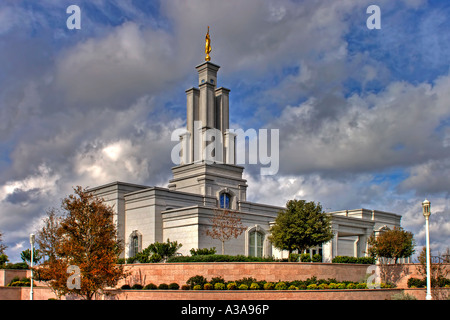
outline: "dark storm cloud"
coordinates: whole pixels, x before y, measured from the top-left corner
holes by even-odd
[[[31,202],[35,202],[37,201],[36,197],[39,193],[39,189],[35,188],[25,191],[19,188],[17,188],[5,198],[5,201],[10,203],[13,204],[26,204]]]

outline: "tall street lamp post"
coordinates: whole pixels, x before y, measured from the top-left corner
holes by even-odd
[[[431,210],[430,209],[431,205],[430,201],[429,201],[425,199],[422,204],[423,212],[423,214],[426,220],[426,261],[427,283],[427,287],[426,300],[430,300],[432,299],[431,292],[431,285],[430,264],[430,251],[429,230],[429,218],[431,214]]]
[[[31,269],[30,294],[30,300],[33,300],[33,268],[34,252],[34,248],[35,236],[34,234],[30,234],[31,253],[31,262],[30,260]]]

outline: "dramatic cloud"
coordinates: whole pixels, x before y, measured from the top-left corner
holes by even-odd
[[[423,84],[415,86],[404,82],[391,84],[382,92],[365,96],[353,95],[343,101],[326,97],[322,99],[312,98],[296,107],[287,106],[271,126],[281,128],[281,168],[287,172],[333,171],[338,172],[369,172],[375,170],[382,170],[397,166],[408,166],[420,164],[431,159],[442,161],[450,156],[450,150],[446,145],[446,136],[441,132],[442,120],[450,118],[450,96],[448,90],[450,83],[450,76],[436,79],[435,85]],[[336,111],[321,112],[324,109],[337,107]]]

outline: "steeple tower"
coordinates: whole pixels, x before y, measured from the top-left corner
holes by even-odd
[[[187,133],[181,137],[182,141],[182,164],[195,163],[199,163],[205,161],[209,163],[231,164],[235,164],[235,134],[228,132],[229,126],[229,96],[230,90],[222,87],[217,88],[217,74],[220,66],[208,61],[211,50],[210,44],[209,27],[206,37],[205,52],[207,55],[204,62],[196,67],[198,74],[198,88],[193,88],[186,90],[187,100]]]
[[[235,165],[236,161],[235,148],[235,133],[229,131],[229,89],[221,87],[217,88],[217,73],[221,67],[207,60],[210,50],[209,27],[206,38],[205,51],[207,55],[206,61],[196,67],[198,74],[198,88],[194,87],[186,90],[187,102],[187,119],[186,132],[180,136],[181,146],[181,164],[172,169],[174,177],[169,184],[169,189],[184,191],[216,197],[218,193],[226,189],[228,193],[233,195],[235,203],[239,200],[245,201],[246,195],[246,180],[242,179],[243,167]]]

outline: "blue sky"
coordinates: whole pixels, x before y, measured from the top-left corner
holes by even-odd
[[[185,124],[185,90],[197,84],[196,66],[203,61],[204,34],[209,25],[212,41],[212,62],[221,66],[218,85],[230,89],[231,127],[245,129],[275,128],[280,130],[280,170],[275,176],[260,176],[258,166],[245,166],[249,200],[280,205],[293,198],[313,200],[332,210],[364,208],[401,213],[403,227],[414,233],[419,250],[424,244],[424,230],[421,203],[426,197],[432,202],[431,235],[433,251],[443,251],[447,248],[450,235],[449,199],[450,175],[450,4],[446,1],[303,1],[283,0],[237,1],[63,1],[43,0],[37,1],[3,1],[0,5],[0,227],[10,260],[18,262],[21,251],[28,247],[28,234],[36,231],[47,209],[54,207],[77,185],[94,186],[118,180],[141,184],[166,186],[171,176],[171,133]],[[368,30],[366,7],[375,3],[381,8],[381,30]],[[75,4],[81,8],[81,30],[68,30],[66,7]]]

